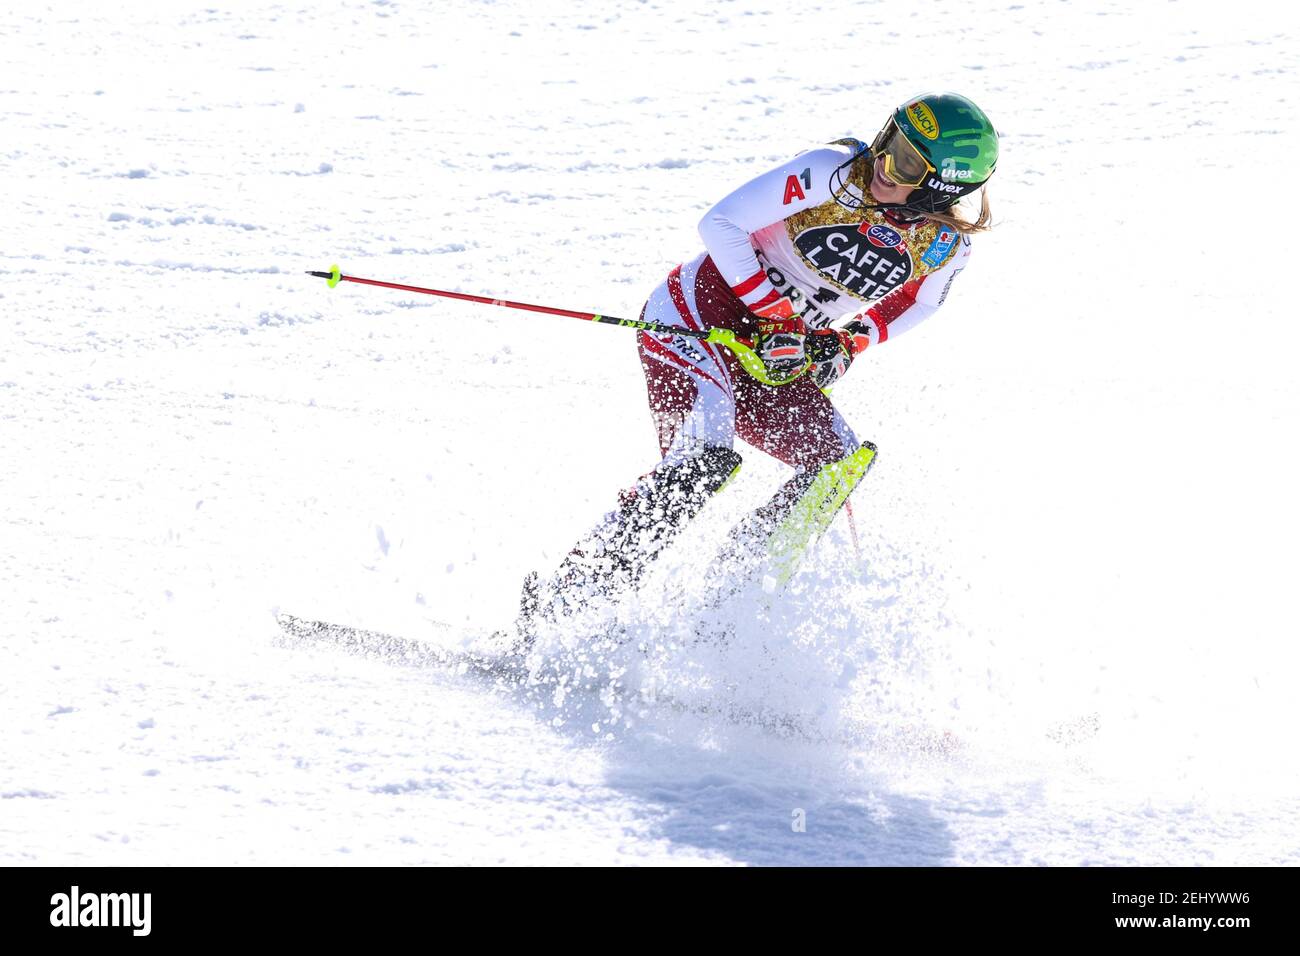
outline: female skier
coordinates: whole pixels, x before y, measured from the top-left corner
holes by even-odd
[[[651,560],[732,476],[742,461],[732,447],[736,437],[795,468],[795,475],[730,537],[728,556],[766,559],[765,584],[780,586],[791,575],[808,543],[824,530],[872,461],[875,446],[859,441],[826,394],[861,352],[915,326],[937,310],[970,257],[970,235],[989,228],[991,217],[986,193],[973,213],[956,208],[958,201],[979,191],[995,170],[999,139],[986,114],[964,96],[944,93],[916,96],[897,108],[870,144],[848,138],[805,152],[739,187],[711,208],[698,226],[707,252],[677,267],[649,297],[641,318],[688,329],[722,327],[751,342],[761,364],[701,339],[641,332],[638,346],[663,460],[620,496],[619,505],[569,554],[548,586],[526,585],[520,619],[524,630],[538,610],[548,619],[571,611],[595,597],[635,585]]]

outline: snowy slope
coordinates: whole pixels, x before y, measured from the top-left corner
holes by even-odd
[[[0,233],[0,863],[493,863],[1239,864],[1300,862],[1293,605],[1297,329],[1286,281],[1290,225],[1267,187],[1297,151],[1297,44],[1260,4],[1170,3],[879,4],[501,3],[131,3],[123,13],[85,2],[4,10],[0,158],[7,199]],[[699,251],[695,221],[726,190],[784,156],[843,135],[869,136],[907,95],[944,86],[969,94],[1000,124],[1004,153],[991,193],[997,219],[938,317],[858,362],[835,399],[881,458],[855,497],[861,559],[840,522],[772,614],[738,610],[742,640],[724,647],[673,643],[698,623],[688,592],[718,534],[782,481],[782,469],[745,447],[745,469],[624,617],[651,652],[595,655],[583,665],[594,690],[496,689],[473,677],[276,646],[278,609],[421,637],[450,621],[464,640],[510,615],[524,573],[550,564],[657,455],[632,338],[627,331],[307,278],[337,261],[347,273],[631,316],[671,266]],[[581,633],[551,643],[560,667],[574,667]],[[782,718],[787,731],[740,719],[759,711]]]

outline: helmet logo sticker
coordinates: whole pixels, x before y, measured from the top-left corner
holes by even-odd
[[[941,164],[940,177],[944,180],[969,180],[973,178],[973,171],[969,168],[958,168],[955,159],[948,157],[943,160]]]
[[[910,279],[913,269],[912,259],[906,245],[894,230],[878,225],[875,240],[870,235],[872,228],[865,235],[856,222],[809,228],[794,237],[794,244],[806,261],[825,277],[859,297],[866,299],[878,298]],[[899,238],[896,246],[886,244],[890,238]]]
[[[930,107],[922,101],[917,101],[907,106],[907,114],[918,131],[928,139],[932,141],[938,138],[940,131],[936,117]]]
[[[927,181],[926,186],[931,190],[948,194],[959,194],[963,191],[961,186],[953,184],[947,184],[932,176]]]

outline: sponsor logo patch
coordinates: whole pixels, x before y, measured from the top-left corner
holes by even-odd
[[[809,167],[796,176],[792,174],[787,179],[784,192],[783,205],[789,205],[794,199],[805,200],[805,189],[811,189],[811,168]],[[799,181],[803,180],[802,187]]]
[[[906,244],[894,230],[879,226],[862,231],[856,223],[808,228],[794,238],[794,243],[806,262],[828,279],[864,299],[878,298],[907,281],[913,273],[913,263]],[[886,233],[891,234],[899,241],[893,246],[872,239],[870,234],[875,229],[884,229],[876,238],[887,239]]]
[[[906,112],[913,124],[923,136],[932,141],[937,139],[940,132],[936,117],[930,108],[922,101],[917,101],[907,107]]]
[[[902,238],[900,234],[887,226],[876,224],[866,230],[866,235],[869,242],[878,248],[896,248],[902,244]]]
[[[955,230],[941,229],[937,234],[921,257],[921,261],[932,268],[937,268],[949,254],[959,235]]]

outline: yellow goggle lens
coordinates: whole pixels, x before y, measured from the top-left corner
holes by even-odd
[[[920,186],[924,181],[927,173],[934,171],[934,167],[924,158],[902,133],[895,122],[891,120],[878,136],[872,148],[873,155],[883,161],[885,174],[898,185],[914,187]]]

